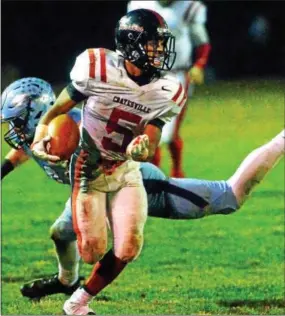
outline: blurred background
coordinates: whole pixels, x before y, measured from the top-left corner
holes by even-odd
[[[4,0],[2,4],[2,89],[13,80],[25,76],[34,76],[41,77],[53,84],[68,82],[69,73],[77,55],[87,48],[92,47],[103,47],[114,49],[114,30],[116,22],[126,11],[127,1],[14,1]],[[265,77],[274,79],[284,77],[285,73],[285,1],[204,1],[208,8],[208,21],[207,25],[212,45],[212,50],[208,67],[208,80],[221,79],[227,80],[231,79]]]

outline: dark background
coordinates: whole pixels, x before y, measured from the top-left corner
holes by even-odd
[[[52,83],[68,81],[69,73],[77,55],[87,48],[92,47],[104,47],[114,49],[114,30],[116,22],[126,11],[127,1],[7,1],[2,1],[2,79],[9,76],[9,72],[13,72],[20,77],[27,76],[38,76]],[[204,1],[208,8],[208,21],[207,25],[213,49],[210,57],[209,66],[217,79],[231,79],[249,77],[280,77],[285,75],[285,3],[281,1]],[[269,24],[268,38],[262,43],[250,36],[248,30],[254,18],[259,15],[265,17]]]

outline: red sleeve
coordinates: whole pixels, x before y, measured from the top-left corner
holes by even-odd
[[[210,52],[211,50],[211,44],[207,43],[200,45],[196,47],[196,58],[194,64],[194,66],[201,67],[199,68],[204,68],[206,65],[208,61]]]

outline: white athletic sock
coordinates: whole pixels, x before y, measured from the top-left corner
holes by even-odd
[[[228,181],[231,186],[240,206],[243,203],[256,184],[260,183],[260,182],[264,177],[275,165],[284,154],[285,150],[284,139],[284,130],[266,144],[256,149],[249,154],[243,161],[237,170],[234,174]]]
[[[58,278],[62,284],[66,285],[67,286],[71,286],[76,283],[79,277],[79,263],[80,257],[78,251],[77,244],[76,240],[71,242],[67,242],[63,244],[62,241],[60,246],[56,245],[56,249],[58,262],[58,272],[59,270]]]
[[[93,297],[89,294],[82,288],[78,288],[64,304],[63,308],[66,315],[87,315],[90,313],[94,314],[93,310],[89,308],[88,304],[92,301]]]
[[[73,293],[69,299],[69,301],[75,304],[78,304],[82,306],[86,306],[87,305],[92,301],[93,297],[93,296],[88,293],[83,287],[80,287]]]

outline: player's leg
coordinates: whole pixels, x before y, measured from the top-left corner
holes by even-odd
[[[145,190],[143,186],[138,187],[124,187],[117,193],[116,193],[111,202],[111,210],[110,223],[113,234],[114,253],[117,258],[124,262],[130,262],[136,259],[140,254],[143,244],[143,233],[144,227],[147,217],[147,198]]]
[[[108,186],[105,180],[105,176],[100,171],[95,178],[92,172],[96,173],[96,169],[86,163],[89,155],[82,151],[78,151],[73,155],[71,163],[70,174],[72,185],[72,205],[73,227],[77,237],[78,247],[80,255],[85,262],[91,264],[97,263],[105,254],[107,246],[107,235],[106,212],[106,193],[95,190],[101,187],[103,192]],[[64,304],[63,309],[65,314],[70,315],[87,315],[96,314],[87,306],[92,297],[84,288],[78,288]],[[93,175],[94,179],[86,180],[86,177],[90,179]],[[88,169],[91,174],[87,173]]]
[[[58,264],[58,278],[60,282],[66,285],[73,285],[78,278],[79,262],[80,258],[77,245],[76,236],[73,230],[72,216],[71,207],[71,200],[69,199],[66,204],[65,210],[52,226],[50,230],[51,237],[54,242],[57,256]]]
[[[75,190],[73,190],[72,206],[74,230],[76,232],[79,252],[82,258],[86,263],[93,264],[97,262],[96,267],[99,261],[105,254],[107,246],[107,233],[106,214],[105,210],[106,204],[106,193],[95,191],[88,192],[88,194],[84,192],[77,192],[75,182]],[[87,306],[92,297],[84,288],[78,288],[64,304],[63,309],[65,314],[70,315],[87,315],[96,314]]]
[[[199,179],[185,178],[181,179],[175,178],[165,179],[164,188],[164,192],[166,199],[166,203],[167,207],[164,218],[179,219],[187,219],[191,220],[201,218],[205,216],[222,214],[225,215],[230,214],[237,210],[239,206],[230,186],[226,181],[211,181]],[[161,210],[158,217],[162,217],[163,213]]]
[[[275,165],[282,156],[284,156],[284,130],[276,136],[270,141],[264,145],[258,148],[253,151],[246,157],[232,177],[227,181],[231,186],[234,193],[240,206],[243,203],[256,184],[260,183],[260,182],[264,177]]]
[[[184,173],[182,169],[182,159],[183,145],[183,141],[179,135],[179,128],[176,127],[180,127],[181,123],[182,122],[178,123],[179,117],[175,117],[169,122],[164,125],[162,132],[161,139],[161,143],[163,143],[167,144],[170,154],[172,164],[171,169],[171,176],[176,177],[184,177]],[[185,108],[181,111],[185,113]]]
[[[51,227],[50,231],[51,237],[54,242],[58,261],[58,273],[55,274],[49,277],[41,278],[28,282],[21,287],[21,291],[22,295],[31,298],[35,298],[39,299],[44,296],[60,293],[71,294],[80,286],[80,280],[78,274],[80,256],[79,258],[76,242],[76,236],[73,230],[72,223],[70,198],[66,203],[64,211]]]
[[[64,305],[64,311],[74,311],[74,306],[78,310],[90,311],[88,304],[92,299],[96,295],[100,292],[118,276],[125,267],[127,263],[135,259],[139,254],[141,250],[143,242],[143,230],[147,214],[147,203],[146,194],[142,184],[141,176],[138,168],[138,163],[134,174],[129,173],[124,175],[124,181],[122,177],[117,177],[117,179],[124,182],[124,184],[135,185],[128,187],[124,187],[112,195],[110,202],[110,206],[109,219],[111,228],[113,232],[114,244],[113,250],[109,251],[94,267],[90,277],[87,281],[83,288],[77,290]]]
[[[111,212],[109,218],[111,229],[113,233],[113,247],[95,266],[91,274],[84,287],[85,289],[90,295],[95,296],[116,278],[122,271],[126,267],[127,263],[133,261],[140,253],[143,243],[143,230],[146,219],[146,212],[147,208],[146,203],[146,194],[143,188],[133,187],[125,187],[115,194],[110,203]]]
[[[73,220],[74,230],[77,236],[78,247],[80,255],[85,263],[93,264],[102,258],[106,251],[107,247],[107,229],[105,216],[106,216],[105,208],[106,194],[98,191],[85,193],[84,192],[73,192],[72,204]]]
[[[182,160],[183,147],[184,143],[183,140],[180,135],[180,129],[185,116],[187,107],[187,103],[186,103],[180,114],[176,117],[174,122],[175,124],[171,132],[170,142],[168,144],[169,149],[172,161],[172,164],[171,177],[175,177],[180,178],[185,176],[183,171]],[[185,91],[185,93],[188,93],[189,83],[189,77],[188,72],[181,71],[177,73],[177,74],[184,87]]]
[[[70,174],[72,183],[72,197],[71,197],[73,225],[74,232],[76,233],[79,253],[84,262],[91,264],[93,264],[100,260],[106,251],[107,245],[106,207],[106,193],[102,192],[96,191],[96,183],[104,182],[103,175],[98,176],[95,180],[87,180],[85,178],[91,176],[85,173],[89,168],[86,167],[86,163],[88,155],[82,150],[79,154],[73,155],[71,163],[71,170]]]

